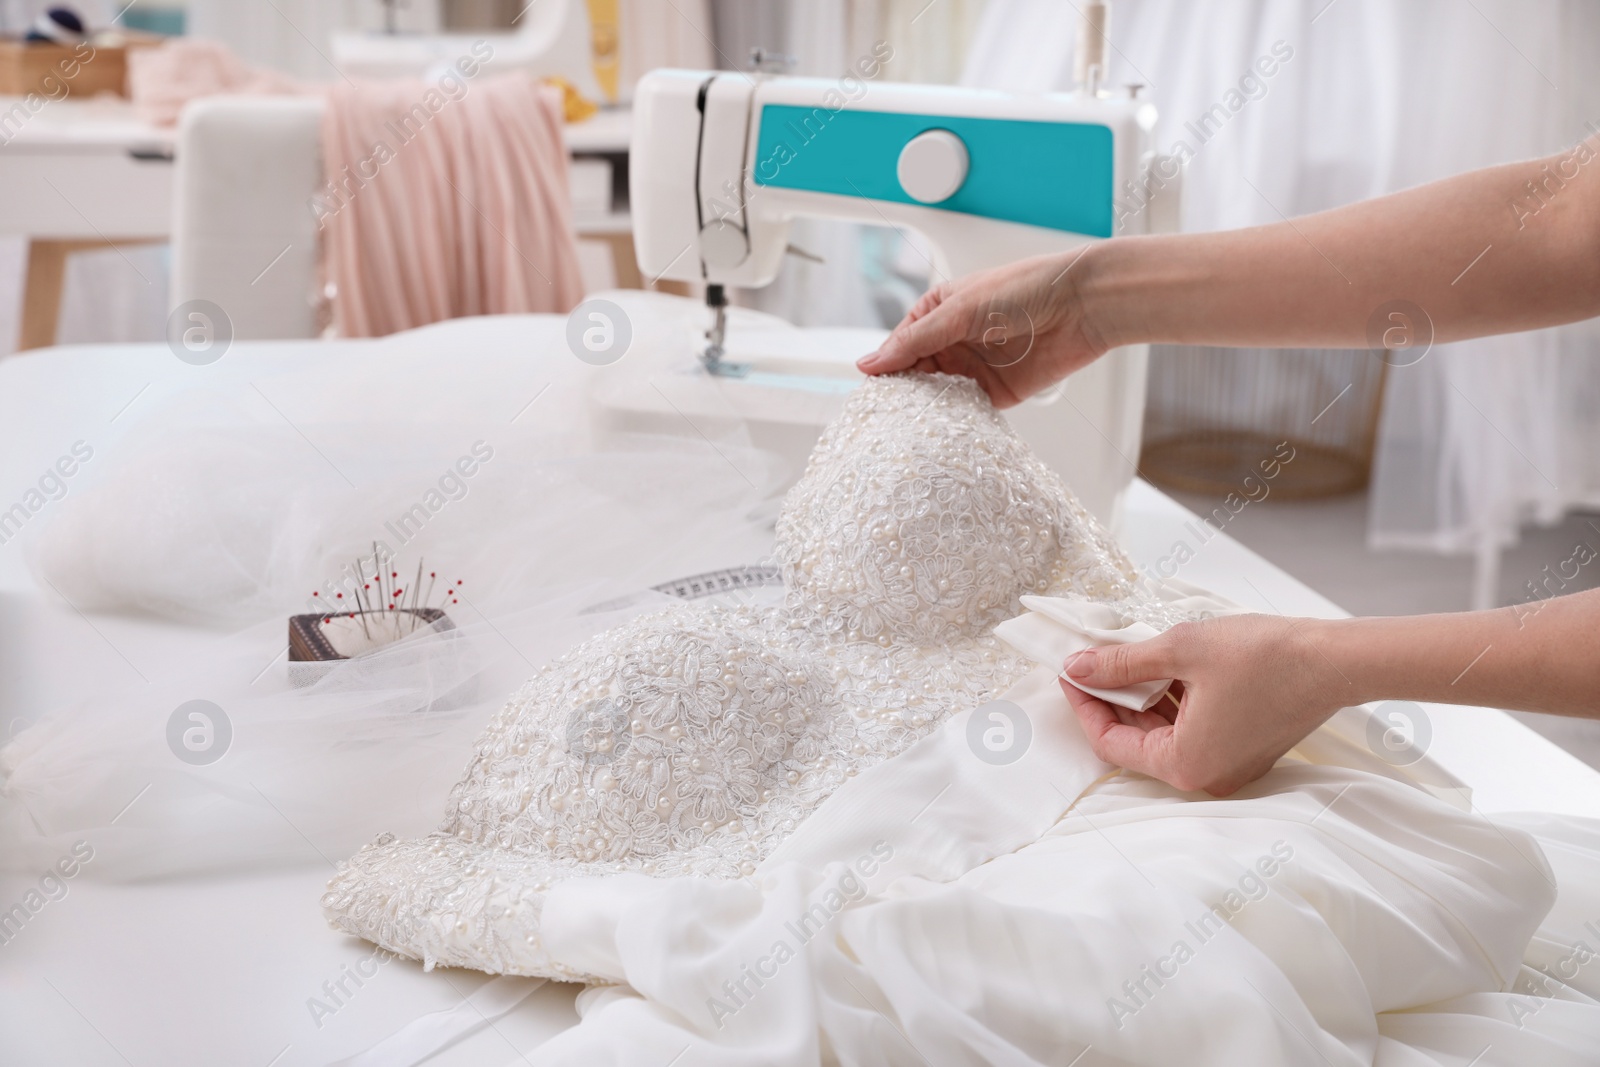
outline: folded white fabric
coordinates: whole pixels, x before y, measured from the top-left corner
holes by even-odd
[[[1026,658],[1060,672],[1061,677],[1085,693],[1132,710],[1147,711],[1160,701],[1172,683],[1172,679],[1152,680],[1117,689],[1101,689],[1079,684],[1063,673],[1063,665],[1070,656],[1089,649],[1144,641],[1160,635],[1160,629],[1124,614],[1112,606],[1071,597],[1022,596],[1021,602],[1030,611],[998,625],[993,633]]]

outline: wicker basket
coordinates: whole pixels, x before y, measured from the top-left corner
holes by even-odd
[[[1149,388],[1140,470],[1151,482],[1176,491],[1221,494],[1240,491],[1248,477],[1259,480],[1271,469],[1271,492],[1283,499],[1324,497],[1363,490],[1369,479],[1388,363],[1364,350],[1248,350],[1155,346],[1151,353]],[[1292,459],[1283,463],[1284,445],[1292,449]]]

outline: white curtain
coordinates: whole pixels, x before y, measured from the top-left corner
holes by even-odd
[[[632,86],[648,71],[660,67],[703,68],[716,66],[713,41],[714,33],[709,0],[619,0],[620,28],[619,69],[623,100],[632,100]]]
[[[1198,149],[1185,174],[1185,229],[1202,230],[1255,224],[1351,202],[1479,167],[1557,151],[1588,135],[1584,122],[1600,119],[1600,73],[1591,52],[1600,35],[1600,5],[1580,0],[1122,0],[1113,6],[1111,83],[1143,82],[1162,113],[1157,143],[1165,149],[1182,136]],[[1549,521],[1600,494],[1600,370],[1588,362],[1600,348],[1600,330],[1585,325],[1444,346],[1415,365],[1390,372],[1372,490],[1371,545],[1486,554],[1513,541],[1523,520]],[[1048,0],[993,0],[975,38],[963,80],[969,84],[1039,91],[1069,87],[1077,13],[1073,5]],[[1184,127],[1234,88],[1249,65],[1281,39],[1295,52],[1254,98],[1201,146]],[[1465,263],[1440,266],[1455,274]]]

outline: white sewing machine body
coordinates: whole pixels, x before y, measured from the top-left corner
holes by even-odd
[[[762,287],[775,279],[796,217],[821,217],[900,227],[922,235],[936,280],[949,279],[1037,254],[1066,251],[1114,235],[1176,228],[1177,190],[1172,182],[1151,183],[1153,107],[1134,99],[1084,93],[1026,96],[963,88],[662,69],[643,78],[636,91],[630,198],[639,265],[647,277],[718,286]],[[1117,350],[1056,389],[1007,413],[1020,431],[1101,518],[1114,522],[1119,498],[1133,476],[1142,428],[1147,351],[1143,346]],[[836,409],[817,394],[843,395],[859,380],[853,361],[876,345],[870,331],[814,333],[812,341],[768,332],[750,339],[734,330],[725,348],[737,376],[701,374],[698,395],[679,380],[672,405],[686,415],[725,415],[789,425],[798,459]],[[1021,308],[995,307],[988,313],[995,329],[994,360],[998,365],[1029,357],[1033,325]],[[662,405],[657,390],[617,390],[609,400],[617,411],[644,417]]]
[[[544,0],[525,6],[513,32],[379,32],[363,30],[337,30],[331,39],[332,63],[341,71],[353,77],[372,78],[418,77],[458,62],[461,56],[472,55],[496,70],[525,69],[542,76],[560,76],[592,100],[602,96],[591,59],[591,25],[586,4],[578,0]],[[482,49],[487,44],[491,59],[484,59]]]
[[[857,81],[854,93],[833,79],[658,69],[641,80],[637,91],[630,196],[640,268],[663,279],[761,287],[776,278],[794,217],[825,217],[912,228],[929,238],[936,270],[955,276],[1116,233],[1117,200],[1146,166],[1155,109],[1145,102],[1074,94],[1018,95],[989,90]],[[1143,232],[1141,217],[1128,220],[1123,232]],[[957,165],[941,172],[941,155]],[[924,142],[928,133],[951,136]]]

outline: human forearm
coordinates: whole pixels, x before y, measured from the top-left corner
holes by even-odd
[[[1184,790],[1204,790],[1223,797],[1266,772],[1286,752],[1340,708],[1383,698],[1480,705],[1600,718],[1600,589],[1488,612],[1412,617],[1321,620],[1247,614],[1181,624],[1146,642],[1098,648],[1067,661],[1062,686],[1097,757],[1158,778]],[[1146,713],[1118,709],[1076,687],[1115,689],[1154,679],[1176,679],[1177,708],[1160,704]]]
[[[1369,347],[1368,324],[1381,304],[1402,299],[1424,308],[1439,342],[1560,324],[1600,314],[1600,164],[1586,144],[1581,152],[1481,170],[1384,197],[1276,224],[1234,231],[1120,239],[1091,246],[1071,273],[1091,331],[1107,346],[1139,342],[1286,347]]]
[[[1347,703],[1394,699],[1489,706],[1583,717],[1600,716],[1600,592],[1592,591],[1490,611],[1424,616],[1323,621],[1306,624],[1319,667],[1332,666],[1351,698]]]

